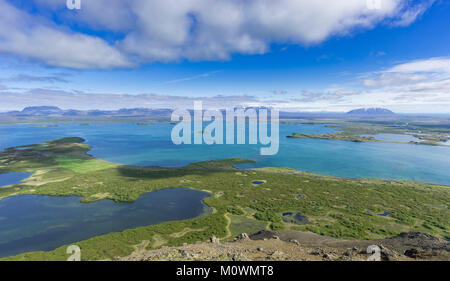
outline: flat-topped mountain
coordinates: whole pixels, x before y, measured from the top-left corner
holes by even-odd
[[[30,106],[32,107],[27,107],[22,110],[21,112],[22,114],[33,115],[44,115],[59,114],[63,112],[63,110],[55,106]]]
[[[358,115],[394,115],[395,113],[390,110],[383,108],[358,108],[360,109],[355,109],[348,112],[347,113],[347,114]]]

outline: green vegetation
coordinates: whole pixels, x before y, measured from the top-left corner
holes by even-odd
[[[368,137],[353,135],[346,134],[342,133],[322,134],[305,134],[295,133],[286,137],[291,138],[309,138],[326,139],[330,139],[347,141],[358,142],[379,142],[373,137]]]
[[[239,170],[232,167],[236,164],[250,161],[243,159],[232,159],[193,163],[184,167],[168,168],[118,165],[94,158],[87,153],[90,149],[81,138],[66,138],[33,145],[8,148],[0,153],[0,173],[13,172],[32,172],[32,176],[23,183],[0,189],[0,199],[23,194],[34,194],[60,196],[81,196],[83,203],[107,198],[117,201],[133,201],[143,194],[164,188],[181,187],[207,191],[213,195],[203,201],[215,211],[210,215],[193,219],[137,228],[100,236],[76,243],[82,248],[82,260],[102,260],[130,254],[136,245],[149,240],[148,248],[156,248],[164,245],[171,246],[207,240],[213,234],[220,238],[226,238],[241,231],[250,233],[268,227],[275,229],[297,229],[340,238],[357,239],[369,239],[389,237],[404,231],[422,231],[441,237],[450,237],[450,191],[449,187],[410,181],[371,179],[347,179],[313,174],[290,169],[270,168]],[[52,251],[28,253],[9,258],[15,260],[63,260],[67,258],[65,246]],[[305,216],[310,224],[298,225],[282,221],[283,212],[298,212]],[[251,184],[256,180],[265,180],[263,185]],[[391,212],[391,216],[378,216],[384,212]]]
[[[267,222],[259,221],[254,219],[250,217],[234,215],[228,215],[231,221],[229,228],[231,232],[231,237],[233,238],[237,236],[242,233],[246,233],[249,235],[256,233],[267,228]]]
[[[426,145],[433,145],[438,146],[450,139],[449,129],[442,125],[430,128],[424,125],[417,125],[413,126],[407,123],[383,122],[366,123],[357,121],[340,121],[326,126],[340,130],[338,132],[327,134],[310,134],[294,133],[286,137],[291,138],[305,138],[326,139],[359,142],[379,142],[404,143]],[[422,141],[412,141],[408,142],[394,141],[378,140],[371,136],[360,136],[363,135],[375,135],[377,134],[409,134],[421,140]],[[323,122],[314,121],[307,122],[307,124],[319,124]]]
[[[51,125],[47,124],[43,124],[45,125],[41,125],[29,126],[26,128],[41,128],[54,127],[58,127],[58,125],[54,124],[49,124]]]
[[[96,171],[116,167],[117,165],[109,162],[96,159],[79,159],[67,157],[61,157],[59,158],[55,158],[61,168],[66,168],[78,173],[84,173]]]
[[[436,142],[445,142],[449,140],[449,136],[444,134],[425,135],[414,134],[413,136],[417,138],[425,141]]]

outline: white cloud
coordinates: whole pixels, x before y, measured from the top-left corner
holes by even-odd
[[[431,58],[427,59],[417,60],[410,62],[397,65],[387,70],[386,72],[408,73],[425,72],[436,72],[440,73],[441,72],[450,73],[450,58],[440,57],[435,58]]]
[[[49,65],[54,66],[73,68],[98,68],[129,67],[131,64],[124,55],[101,39],[93,36],[72,32],[41,19],[30,15],[20,10],[9,4],[5,0],[0,0],[0,52],[22,56],[29,58],[40,60]]]
[[[389,24],[403,26],[411,23],[426,10],[433,1],[429,1],[427,5],[411,5],[410,0],[382,0],[381,9],[369,9],[366,0],[342,0],[338,1],[320,0],[266,0],[252,1],[230,0],[131,0],[127,1],[113,0],[82,1],[82,10],[75,12],[65,9],[64,5],[65,1],[49,0],[34,0],[44,17],[49,14],[48,8],[55,12],[62,22],[111,34],[110,44],[91,35],[78,34],[53,24],[44,25],[42,20],[19,11],[0,0],[2,17],[0,17],[0,35],[6,40],[0,41],[0,52],[7,52],[38,59],[50,65],[78,68],[103,68],[129,66],[130,62],[125,58],[133,58],[137,63],[158,61],[165,62],[187,59],[192,60],[227,60],[233,53],[250,54],[261,54],[267,52],[271,43],[288,43],[304,45],[313,45],[326,40],[332,36],[345,36],[356,30],[370,29],[379,24]],[[52,21],[48,15],[46,21]]]
[[[367,73],[363,76],[359,77],[357,87],[353,83],[346,85],[337,85],[321,91],[304,91],[298,96],[292,99],[288,106],[293,109],[298,108],[302,109],[307,108],[312,111],[322,110],[333,111],[344,111],[359,107],[385,107],[398,112],[425,113],[450,113],[450,58],[442,57],[436,57],[401,63],[384,70]],[[287,107],[282,103],[277,104],[281,107]]]
[[[427,1],[416,3],[418,4],[412,5],[407,9],[403,11],[397,19],[392,22],[393,27],[394,26],[407,26],[411,24],[427,10],[435,1],[436,0],[425,0]]]
[[[440,57],[432,58],[417,60],[396,65],[386,70],[378,72],[372,73],[370,78],[363,80],[363,84],[368,87],[382,87],[387,88],[387,90],[399,92],[420,92],[420,94],[425,95],[429,93],[440,93],[444,95],[450,95],[450,58]]]
[[[422,59],[398,64],[388,69],[367,74],[361,81],[367,89],[368,96],[364,97],[367,103],[376,103],[382,101],[391,105],[414,108],[415,112],[449,112],[450,104],[450,58],[444,57],[436,57],[432,58]]]

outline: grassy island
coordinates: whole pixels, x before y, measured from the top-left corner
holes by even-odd
[[[358,142],[376,142],[379,140],[377,140],[373,137],[368,137],[353,135],[346,134],[342,133],[322,134],[307,134],[295,133],[286,137],[291,138],[307,138],[326,139],[330,139],[347,141]]]
[[[33,145],[8,148],[0,152],[0,173],[15,172],[30,172],[34,174],[22,183],[0,189],[0,200],[7,197],[28,194],[59,196],[80,196],[84,202],[108,199],[124,202],[134,201],[143,194],[164,188],[181,187],[206,191],[213,195],[203,201],[215,211],[211,215],[183,221],[176,221],[136,228],[95,237],[75,243],[81,247],[83,260],[108,260],[129,255],[141,244],[148,249],[207,240],[213,234],[222,239],[228,239],[240,232],[252,233],[265,228],[303,230],[340,238],[357,239],[385,238],[406,231],[420,231],[450,239],[450,191],[449,187],[410,181],[371,179],[350,179],[319,175],[290,169],[268,168],[241,170],[232,167],[236,164],[251,161],[243,159],[231,159],[193,163],[183,167],[170,168],[158,167],[140,167],[114,164],[94,157],[88,154],[90,147],[84,143],[82,138],[73,137],[60,139]],[[6,259],[13,260],[66,260],[66,245],[51,251],[26,253]],[[287,212],[304,216],[304,224],[292,223],[281,215]],[[264,184],[256,185],[252,181],[264,181]],[[389,211],[389,216],[377,215]],[[434,206],[446,206],[441,209]]]

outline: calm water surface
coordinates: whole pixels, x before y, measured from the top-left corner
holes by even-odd
[[[172,188],[152,192],[143,195],[133,203],[117,203],[110,200],[103,200],[91,203],[80,203],[80,197],[58,197],[27,195],[16,196],[0,200],[0,257],[10,256],[25,252],[44,250],[51,250],[61,246],[104,234],[142,226],[151,225],[174,220],[184,220],[207,214],[212,211],[201,201],[210,195],[200,191],[181,188]]]
[[[92,146],[91,155],[117,163],[136,165],[181,166],[192,162],[223,159],[233,157],[249,158],[257,161],[256,164],[239,165],[243,168],[262,167],[287,167],[317,173],[345,177],[405,179],[450,185],[450,147],[406,144],[364,142],[360,143],[318,139],[291,139],[285,137],[295,132],[316,134],[331,133],[334,129],[321,125],[297,124],[280,124],[280,148],[278,154],[271,156],[259,156],[260,145],[175,145],[171,142],[170,135],[173,125],[166,123],[159,123],[143,126],[131,123],[91,123],[87,126],[82,126],[78,123],[68,123],[60,124],[56,127],[36,128],[27,128],[31,125],[0,125],[0,136],[0,145],[0,149],[12,146],[30,144],[68,136],[79,136],[85,138],[87,143]]]
[[[345,177],[405,179],[450,185],[450,147],[405,144],[364,142],[360,143],[319,139],[294,139],[285,137],[295,132],[313,134],[332,133],[334,129],[322,125],[288,124],[280,124],[280,146],[278,154],[271,156],[259,156],[260,145],[174,145],[171,141],[170,136],[173,125],[166,123],[159,123],[143,126],[131,123],[91,123],[87,126],[82,126],[78,123],[64,123],[54,127],[30,128],[30,124],[22,125],[0,125],[0,150],[8,147],[33,144],[58,138],[72,136],[83,137],[92,148],[89,153],[96,157],[118,163],[133,165],[181,166],[193,162],[238,157],[256,160],[256,164],[242,164],[240,168],[267,167],[287,167],[317,173]],[[79,202],[79,197],[53,197],[28,195],[12,197],[0,200],[0,257],[38,250],[51,250],[61,245],[68,244],[106,233],[173,220],[181,220],[195,217],[203,213],[205,206],[201,200],[207,196],[204,192],[176,188],[158,191],[143,195],[134,203],[117,203],[107,200],[87,204]],[[7,173],[0,176],[0,186],[17,183],[30,174]]]
[[[0,174],[0,188],[4,186],[6,186],[20,183],[22,180],[27,178],[32,175],[31,173],[19,172],[9,172],[11,173],[6,173]]]

